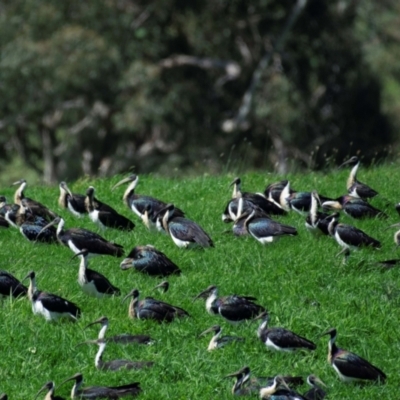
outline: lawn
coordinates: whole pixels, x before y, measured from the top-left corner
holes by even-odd
[[[140,399],[230,399],[233,380],[223,377],[248,364],[254,375],[296,374],[304,376],[314,373],[326,384],[329,399],[348,399],[397,398],[400,381],[397,369],[400,345],[397,316],[400,303],[399,267],[385,270],[374,262],[398,257],[393,240],[395,228],[385,229],[400,219],[394,207],[399,200],[397,164],[359,169],[358,178],[381,193],[371,203],[389,213],[389,219],[354,220],[342,214],[341,222],[353,224],[382,242],[382,250],[365,249],[352,253],[347,263],[343,263],[343,256],[335,257],[341,249],[331,237],[313,238],[304,225],[305,218],[293,212],[287,216],[274,218],[298,228],[298,237],[287,237],[265,247],[250,237],[233,237],[230,224],[224,224],[221,219],[222,212],[231,195],[229,184],[235,175],[188,178],[166,178],[150,175],[141,177],[136,193],[149,195],[174,203],[185,211],[187,216],[200,224],[214,240],[215,248],[200,250],[178,249],[167,235],[151,233],[121,201],[124,188],[110,189],[122,176],[101,180],[84,179],[68,183],[73,192],[84,193],[89,185],[96,187],[96,196],[137,223],[132,233],[109,229],[100,234],[124,246],[126,254],[136,245],[153,244],[180,267],[182,275],[169,277],[170,289],[166,294],[153,289],[162,279],[143,275],[133,270],[121,271],[119,265],[123,258],[105,256],[89,259],[89,267],[106,275],[122,291],[122,296],[99,300],[85,295],[77,284],[78,258],[71,260],[72,253],[67,247],[28,242],[15,228],[3,229],[0,233],[0,267],[21,279],[31,270],[35,270],[39,289],[58,294],[79,304],[83,315],[77,323],[65,322],[50,323],[33,314],[28,299],[6,300],[0,306],[1,322],[0,391],[8,394],[10,399],[32,399],[45,382],[53,380],[56,385],[77,372],[83,373],[86,385],[118,385],[139,381],[143,390]],[[315,352],[271,353],[256,335],[258,322],[248,322],[235,326],[206,313],[204,299],[192,299],[210,284],[218,285],[220,296],[232,294],[250,295],[271,312],[270,325],[288,328],[314,341],[317,345]],[[156,342],[150,346],[108,344],[103,360],[120,358],[155,362],[149,369],[112,372],[97,371],[93,363],[98,346],[76,346],[81,342],[98,337],[98,326],[83,328],[104,314],[110,319],[109,335],[124,333],[142,333],[150,335]],[[331,326],[338,329],[338,346],[355,352],[383,370],[388,375],[385,385],[370,384],[362,386],[342,383],[327,361],[328,336],[319,336]],[[278,176],[272,174],[249,173],[241,175],[243,191],[262,192],[267,184],[285,178],[290,180],[293,188],[300,191],[317,190],[326,196],[335,197],[345,194],[348,169],[334,171]],[[152,296],[181,307],[190,312],[191,318],[161,324],[151,321],[132,320],[128,318],[128,302],[121,303],[122,297],[134,288],[138,288],[143,297]],[[88,218],[79,220],[57,205],[58,187],[36,186],[28,183],[25,195],[42,202],[65,218],[67,227],[83,227],[101,233]],[[206,350],[212,334],[198,338],[200,333],[214,324],[221,324],[224,334],[243,336],[245,340],[211,352]],[[57,395],[67,398],[72,386],[68,383],[55,390]],[[14,188],[4,187],[1,193],[11,202]],[[308,389],[306,385],[298,390],[303,393]]]

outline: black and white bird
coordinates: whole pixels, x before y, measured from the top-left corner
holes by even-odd
[[[162,216],[162,224],[165,230],[170,236],[173,241],[178,247],[183,248],[200,247],[204,248],[209,247],[214,247],[214,243],[208,234],[195,222],[185,217],[177,216],[174,204],[168,204],[164,209],[159,212],[159,215]]]
[[[71,391],[71,399],[88,399],[92,400],[97,399],[117,399],[128,396],[133,397],[139,395],[141,391],[140,382],[135,382],[119,386],[110,387],[104,386],[91,386],[82,388],[83,382],[83,375],[80,373],[78,373],[63,381],[59,386],[69,381],[74,380],[75,382]]]
[[[129,184],[123,195],[123,201],[137,216],[141,218],[148,228],[152,227],[149,225],[154,225],[154,217],[159,211],[167,206],[166,202],[160,200],[150,196],[136,194],[135,191],[137,185],[139,181],[138,175],[133,174],[123,179],[113,186],[112,190],[123,184],[129,183]],[[184,212],[180,209],[175,207],[174,212],[176,216],[184,217]]]
[[[133,369],[141,369],[146,367],[150,367],[155,363],[150,361],[135,361],[120,359],[113,360],[107,361],[103,361],[102,357],[104,352],[106,348],[107,341],[104,339],[97,339],[95,340],[89,340],[79,344],[79,345],[86,344],[96,344],[99,348],[97,353],[95,357],[95,367],[100,370],[105,371],[116,371],[122,369],[128,370]]]
[[[11,296],[14,298],[27,295],[28,288],[25,286],[16,278],[10,273],[4,270],[0,270],[0,299],[8,298]]]
[[[134,223],[124,216],[120,214],[113,208],[107,204],[100,201],[95,197],[95,190],[93,186],[91,186],[86,190],[85,205],[86,209],[88,213],[90,219],[102,229],[108,227],[117,229],[130,231],[134,229],[135,225]]]
[[[326,396],[326,392],[322,387],[322,386],[326,387],[326,386],[316,375],[312,374],[307,377],[307,383],[312,387],[307,392],[303,394],[304,398],[307,400],[323,400]]]
[[[338,244],[342,247],[342,251],[337,255],[344,253],[348,255],[351,250],[355,250],[361,247],[365,247],[380,248],[382,244],[377,240],[368,235],[363,231],[353,226],[341,223],[338,222],[336,218],[333,218],[329,224],[328,229],[330,235],[334,237]]]
[[[32,304],[32,310],[34,314],[41,315],[48,321],[55,321],[61,318],[66,318],[75,322],[80,317],[81,311],[77,305],[57,295],[37,290],[35,272],[31,270],[24,279],[25,280],[29,278],[30,282],[28,289],[28,296]]]
[[[58,204],[63,208],[67,209],[75,216],[79,218],[83,217],[87,212],[85,205],[85,195],[71,192],[65,181],[61,181],[59,185],[60,193],[58,200]]]
[[[147,245],[143,246],[138,246],[134,247],[125,259],[121,262],[120,267],[123,271],[132,268],[143,273],[154,276],[167,276],[173,274],[179,275],[181,271],[177,265],[173,262],[162,252],[158,250],[152,245]]]
[[[98,339],[103,339],[107,342],[122,344],[144,344],[146,345],[154,342],[150,336],[141,334],[134,335],[130,334],[120,334],[112,336],[106,336],[106,332],[108,328],[109,322],[109,318],[103,316],[91,323],[86,326],[85,329],[96,324],[100,324],[101,326],[98,336]]]
[[[147,296],[144,300],[139,300],[139,290],[134,289],[126,295],[123,301],[129,297],[132,297],[128,311],[130,318],[145,319],[152,319],[161,322],[172,322],[175,318],[188,317],[190,314],[181,308]]]
[[[269,315],[267,312],[262,312],[256,319],[261,319],[262,321],[257,331],[257,335],[262,342],[271,350],[285,352],[291,352],[302,349],[312,350],[316,350],[316,345],[311,341],[287,329],[279,327],[268,327]]]
[[[123,255],[123,246],[108,241],[98,234],[83,228],[71,228],[67,230],[64,230],[64,226],[65,222],[63,218],[58,217],[42,229],[42,231],[51,226],[57,225],[57,229],[56,232],[58,241],[65,246],[70,248],[75,254],[80,253],[84,248],[88,251],[90,255],[109,255],[119,257]]]
[[[214,315],[220,315],[229,322],[234,323],[238,323],[247,319],[252,319],[265,310],[263,307],[255,303],[256,298],[251,296],[240,296],[236,294],[222,297],[218,297],[218,289],[215,285],[211,285],[195,297],[194,300],[198,298],[206,298],[206,309],[209,314]]]
[[[305,398],[291,389],[289,387],[282,376],[277,375],[272,382],[265,387],[261,388],[259,392],[260,399],[283,400],[305,400]]]
[[[384,383],[386,379],[386,375],[382,370],[368,362],[368,361],[353,353],[337,347],[336,343],[337,331],[335,328],[331,328],[322,335],[329,335],[330,339],[328,343],[328,361],[337,373],[340,379],[345,382],[366,381],[371,381]]]
[[[49,381],[39,390],[35,397],[35,400],[39,395],[39,394],[46,390],[47,390],[47,393],[44,399],[45,400],[65,400],[65,398],[58,396],[57,396],[54,394],[55,390],[55,385],[53,381]]]
[[[230,343],[237,341],[244,341],[244,338],[235,336],[221,336],[222,330],[222,329],[219,325],[215,325],[200,333],[199,337],[206,335],[208,333],[213,332],[214,334],[212,338],[209,343],[207,350],[210,351],[223,347],[229,344]]]
[[[11,186],[18,185],[19,186],[14,195],[14,204],[22,205],[29,209],[31,213],[40,216],[46,220],[46,221],[50,221],[57,217],[57,214],[41,203],[25,196],[24,191],[26,187],[27,183],[25,179],[20,180],[15,182]]]
[[[87,295],[99,298],[102,298],[113,295],[120,296],[120,289],[116,287],[102,274],[94,270],[88,268],[88,257],[89,253],[87,249],[83,249],[82,251],[74,255],[72,258],[79,256],[80,258],[80,262],[78,276],[78,282],[82,289]]]
[[[351,165],[353,166],[351,170],[346,184],[348,192],[351,196],[357,197],[363,199],[369,199],[374,197],[379,193],[367,185],[357,180],[357,172],[360,165],[360,161],[357,156],[353,156],[338,167],[340,168],[346,165]]]

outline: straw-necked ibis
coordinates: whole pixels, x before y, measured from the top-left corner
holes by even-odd
[[[48,321],[57,320],[61,318],[66,318],[75,322],[80,317],[81,311],[77,305],[57,295],[37,290],[35,272],[31,270],[23,280],[30,278],[30,283],[28,289],[28,296],[32,304],[32,310],[34,314],[41,315]]]
[[[121,262],[120,267],[122,270],[126,270],[130,268],[133,268],[138,271],[149,275],[158,276],[167,276],[173,274],[179,275],[181,271],[178,266],[174,263],[162,252],[158,250],[152,245],[147,245],[143,246],[138,246],[134,247],[125,259]]]
[[[265,310],[263,307],[255,303],[256,298],[251,296],[240,296],[236,294],[222,297],[218,297],[218,289],[215,285],[211,285],[195,297],[194,300],[198,298],[206,298],[206,309],[210,315],[220,315],[229,322],[233,323],[237,323],[247,319],[252,319]]]
[[[170,322],[177,318],[183,317],[187,317],[190,315],[186,311],[181,308],[147,296],[144,300],[139,300],[139,291],[136,289],[134,289],[124,297],[123,301],[129,297],[132,297],[129,307],[129,315],[131,318],[146,319],[151,319],[155,320],[159,322]]]
[[[337,373],[340,379],[345,382],[366,381],[385,382],[386,376],[384,372],[377,367],[373,365],[366,360],[355,354],[346,350],[337,347],[336,343],[337,331],[335,328],[331,328],[322,335],[329,335],[330,337],[328,344],[328,361]]]
[[[88,213],[85,206],[85,195],[71,192],[65,181],[61,181],[59,185],[60,193],[58,200],[58,204],[63,208],[67,209],[75,216],[80,218],[81,217]]]
[[[213,332],[214,334],[212,338],[209,343],[207,350],[210,351],[223,347],[230,343],[237,341],[244,341],[244,338],[236,336],[221,336],[222,330],[222,328],[218,325],[214,325],[201,333],[198,337],[203,336],[207,334],[208,333]]]
[[[42,229],[42,231],[50,226],[58,225],[56,230],[57,238],[63,245],[70,248],[75,254],[80,253],[84,248],[92,255],[109,255],[119,257],[123,255],[123,248],[121,245],[114,243],[108,241],[98,234],[83,228],[71,228],[67,230],[64,230],[64,226],[65,222],[63,218],[58,217],[52,221],[52,222]]]

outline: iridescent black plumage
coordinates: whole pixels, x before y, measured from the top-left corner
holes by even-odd
[[[10,225],[18,229],[27,240],[35,242],[55,243],[57,242],[56,229],[51,226],[47,226],[47,221],[43,217],[34,214],[24,206],[15,204],[5,213],[5,218]]]
[[[75,322],[81,315],[81,310],[76,304],[57,295],[37,290],[35,272],[31,270],[23,280],[30,278],[30,284],[28,290],[28,296],[32,304],[32,310],[34,314],[41,315],[48,321],[53,320],[57,320],[60,318],[67,318]]]
[[[24,192],[27,183],[25,179],[22,179],[12,184],[14,185],[20,185],[16,191],[14,195],[14,204],[22,205],[28,209],[35,215],[41,216],[43,218],[47,221],[51,221],[53,219],[57,217],[57,214],[52,211],[41,203],[30,198],[25,197]]]
[[[305,216],[309,213],[311,206],[312,197],[311,192],[302,192],[292,191],[290,187],[290,182],[287,182],[287,184],[281,192],[280,199],[280,204],[285,211],[294,210],[300,214]],[[325,196],[318,195],[322,202],[327,201],[332,199]]]
[[[236,382],[232,390],[232,394],[240,396],[245,395],[250,395],[259,392],[262,387],[267,387],[273,385],[275,377],[251,377],[250,367],[246,366],[239,370],[225,377],[237,377]],[[285,383],[291,387],[300,386],[305,382],[301,376],[282,376]]]
[[[307,400],[323,400],[326,396],[326,391],[322,389],[321,385],[322,386],[326,386],[325,385],[319,378],[312,374],[307,377],[307,383],[312,387],[307,392],[303,394],[304,398]]]
[[[50,226],[57,225],[57,230],[56,232],[58,241],[65,246],[70,248],[75,254],[79,253],[85,249],[91,254],[98,255],[109,255],[119,257],[123,255],[123,246],[108,241],[96,233],[82,228],[71,228],[67,230],[64,230],[64,219],[58,217],[45,227],[44,229]]]
[[[97,369],[104,371],[117,371],[122,369],[127,370],[136,369],[140,369],[153,366],[154,362],[148,361],[135,361],[120,359],[113,360],[107,361],[103,361],[102,357],[104,352],[106,348],[107,341],[104,339],[98,339],[94,340],[89,340],[80,344],[94,344],[98,345],[99,349],[95,357],[95,365]]]
[[[386,379],[386,376],[384,372],[359,356],[346,350],[338,348],[335,343],[337,335],[336,328],[332,328],[323,334],[325,335],[329,335],[330,339],[328,345],[328,361],[336,371],[340,379],[345,382],[364,381],[372,381],[384,383]]]
[[[234,187],[232,195],[232,200],[237,199],[241,197],[248,203],[250,203],[251,208],[257,207],[264,211],[267,215],[285,215],[286,211],[278,203],[273,200],[268,199],[261,193],[241,192],[241,179],[238,177],[232,181],[231,186],[233,185]],[[229,208],[230,203],[228,203]]]
[[[269,349],[278,351],[291,352],[301,349],[315,350],[317,346],[313,342],[287,329],[279,327],[268,327],[269,315],[267,312],[263,312],[255,319],[261,319],[262,322],[258,329],[257,334],[259,338]]]
[[[375,197],[379,193],[367,185],[357,180],[357,172],[360,164],[360,160],[355,155],[348,160],[343,163],[339,168],[345,165],[354,165],[351,171],[346,184],[348,192],[351,196],[357,197],[363,199],[367,199]]]
[[[334,217],[329,224],[328,229],[330,234],[334,237],[338,244],[342,247],[343,251],[350,250],[354,250],[361,247],[366,246],[376,248],[381,248],[381,243],[377,240],[373,238],[368,235],[363,231],[353,226],[341,223],[339,223]]]
[[[109,321],[107,317],[103,316],[97,320],[87,325],[85,329],[96,324],[100,324],[101,328],[98,335],[98,339],[104,339],[107,343],[111,342],[121,344],[144,344],[146,345],[152,343],[153,341],[150,336],[146,335],[139,334],[135,335],[127,334],[120,334],[106,337],[105,335],[108,328]]]
[[[138,246],[134,247],[125,259],[121,262],[120,267],[124,270],[132,268],[140,272],[155,276],[167,276],[173,274],[180,274],[181,272],[177,265],[170,260],[165,254],[150,245]]]
[[[82,289],[84,293],[98,298],[102,298],[106,296],[114,295],[119,296],[120,294],[120,289],[116,287],[102,274],[92,269],[88,268],[88,257],[89,253],[87,249],[83,249],[80,253],[75,254],[73,257],[80,256],[81,258],[78,275],[78,282]]]
[[[6,298],[7,297],[12,296],[15,298],[21,296],[26,296],[28,288],[25,286],[16,278],[10,273],[4,270],[0,270],[0,297]]]
[[[195,222],[187,218],[177,216],[175,212],[175,208],[173,204],[169,204],[158,213],[162,216],[162,223],[164,228],[169,234],[172,239],[177,246],[183,248],[188,248],[196,246],[203,247],[214,247],[214,243],[208,234],[204,231],[202,227]]]
[[[320,203],[320,200],[317,192],[312,190],[311,195],[311,205],[309,213],[306,218],[305,226],[311,233],[316,235],[320,234],[329,235],[328,226],[332,218],[338,218],[340,214],[336,213],[332,214],[331,215],[323,212],[318,211],[318,207]]]
[[[85,198],[86,196],[82,194],[72,193],[65,182],[63,181],[59,183],[60,195],[58,201],[60,207],[68,209],[72,214],[78,217],[82,217],[84,215],[88,213],[85,206]]]
[[[128,177],[120,181],[111,188],[114,189],[119,186],[126,183],[130,183],[124,193],[123,198],[126,205],[137,215],[143,220],[146,212],[151,212],[147,219],[149,224],[154,220],[154,216],[159,213],[159,211],[167,206],[166,202],[160,200],[150,196],[135,194],[135,189],[138,183],[139,179],[138,175],[133,174]],[[184,212],[180,209],[176,207],[174,211],[175,216],[184,216]]]
[[[93,386],[82,388],[81,387],[83,384],[83,375],[80,373],[78,373],[73,376],[63,381],[59,386],[69,381],[74,380],[75,382],[71,392],[71,398],[74,399],[117,399],[121,397],[130,396],[130,397],[137,396],[141,392],[140,383],[136,382],[124,385],[111,387],[101,386]]]
[[[251,296],[229,295],[231,296],[218,297],[218,290],[215,285],[211,285],[195,297],[194,300],[198,298],[206,298],[206,309],[210,315],[220,315],[230,322],[234,323],[253,318],[265,310],[263,307],[253,302],[257,299]]]
[[[124,216],[118,213],[117,211],[107,204],[100,201],[95,197],[95,190],[93,186],[91,186],[86,190],[85,205],[89,218],[101,228],[109,227],[122,230],[126,230],[130,231],[134,229],[135,225],[134,223]]]
[[[184,317],[188,317],[189,315],[186,311],[181,308],[150,297],[146,297],[145,299],[139,301],[139,292],[137,289],[133,289],[123,300],[123,301],[129,297],[132,297],[129,307],[129,315],[131,318],[146,319],[151,319],[155,320],[159,322],[172,322],[176,318]]]
[[[244,220],[244,226],[251,235],[253,237],[258,241],[263,244],[270,243],[282,236],[288,235],[293,236],[297,235],[297,229],[294,227],[288,225],[282,224],[269,218],[265,216],[262,216],[254,210],[249,214],[248,212],[241,215],[238,222],[240,222],[240,220]]]
[[[354,197],[349,195],[339,196],[336,200],[322,201],[322,208],[326,210],[330,210],[339,211],[343,210],[345,214],[346,214],[356,219],[369,218],[373,218],[377,217],[382,218],[387,218],[386,214],[380,210],[374,207],[365,201],[360,198]]]

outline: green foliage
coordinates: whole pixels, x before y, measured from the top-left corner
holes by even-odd
[[[215,248],[203,250],[179,250],[167,235],[150,233],[121,202],[122,189],[109,190],[121,177],[91,180],[84,178],[68,185],[75,192],[84,193],[89,185],[95,186],[97,196],[137,223],[135,231],[128,233],[110,229],[101,233],[107,238],[123,245],[127,253],[136,245],[151,244],[163,252],[181,268],[183,275],[169,278],[171,289],[164,295],[152,289],[160,280],[129,270],[124,272],[118,267],[121,259],[98,257],[90,259],[90,267],[104,273],[125,295],[135,286],[143,296],[152,296],[182,307],[191,314],[191,318],[164,324],[128,319],[126,303],[121,304],[121,297],[99,300],[85,296],[76,283],[79,262],[67,247],[29,243],[13,228],[0,231],[1,267],[21,278],[30,270],[36,270],[39,289],[59,294],[77,303],[84,311],[81,320],[76,323],[47,323],[40,317],[33,316],[28,299],[5,300],[0,309],[2,328],[0,367],[0,391],[7,392],[10,398],[32,398],[43,384],[51,378],[57,384],[78,371],[82,372],[87,385],[116,385],[139,380],[143,389],[140,399],[189,399],[206,398],[231,399],[232,382],[224,376],[248,364],[255,375],[298,374],[305,376],[314,372],[328,385],[329,398],[371,399],[380,396],[396,399],[399,383],[397,370],[398,326],[394,313],[400,303],[399,271],[397,267],[384,271],[374,262],[397,257],[393,250],[393,231],[384,229],[399,219],[393,206],[398,200],[396,176],[398,164],[359,170],[359,178],[381,193],[372,203],[389,214],[389,220],[368,220],[356,221],[341,215],[342,222],[353,224],[382,241],[382,250],[363,249],[352,253],[346,265],[337,256],[340,247],[330,237],[312,238],[304,226],[304,218],[295,213],[275,219],[297,227],[299,236],[284,238],[268,246],[263,246],[250,237],[237,238],[228,232],[232,226],[221,223],[221,214],[230,196],[232,175],[217,177],[205,175],[193,179],[165,178],[150,175],[142,176],[137,192],[173,202],[186,211],[188,217],[200,223],[215,241]],[[252,295],[271,312],[271,326],[284,326],[317,342],[317,350],[312,353],[281,354],[269,352],[256,336],[257,324],[249,322],[234,326],[207,314],[203,300],[192,301],[193,297],[210,284],[219,285],[221,295],[233,294]],[[155,361],[154,368],[136,371],[100,372],[94,368],[95,346],[77,346],[80,342],[97,337],[97,328],[82,329],[103,314],[110,318],[109,334],[130,333],[146,333],[157,341],[153,346],[108,346],[104,356],[105,361],[118,358]],[[384,370],[388,377],[386,385],[345,385],[326,361],[327,339],[318,336],[331,326],[338,328],[338,345],[359,354]],[[285,176],[251,173],[241,176],[244,191],[263,191],[267,183],[286,178],[296,190],[318,190],[321,194],[336,197],[344,193],[348,170],[338,170],[327,173],[292,174]],[[42,202],[66,218],[66,227],[80,226],[96,231],[95,225],[87,219],[78,220],[57,206],[58,188],[32,185],[27,186],[26,195]],[[246,340],[212,352],[206,350],[209,338],[198,338],[199,333],[217,322],[222,325],[225,334],[243,336]],[[67,398],[70,387],[65,385],[55,391],[59,395]],[[14,188],[3,186],[2,194],[11,200]]]

